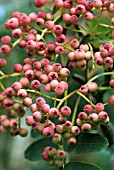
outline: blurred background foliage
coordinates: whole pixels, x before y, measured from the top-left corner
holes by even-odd
[[[24,138],[18,136],[14,137],[9,136],[11,135],[4,134],[0,134],[0,170],[41,170],[44,166],[45,168],[45,163],[41,161],[39,161],[32,163],[25,159],[24,156],[24,152],[25,150],[30,144],[31,143],[37,139],[35,138],[31,138],[30,134],[30,132],[28,137]],[[11,31],[9,31],[4,28],[4,24],[5,20],[11,18],[11,14],[13,11],[17,11],[24,12],[28,14],[33,11],[38,12],[38,8],[35,8],[33,4],[33,0],[0,0],[0,38],[4,35],[11,35]],[[91,154],[87,154],[78,156],[77,155],[73,155],[71,159],[74,160],[76,159],[80,161],[95,164],[99,166],[104,170],[111,170],[111,164],[114,160],[113,156],[114,152],[110,152],[110,147],[108,150],[104,150],[100,152],[96,152]],[[17,63],[22,63],[23,65],[23,59],[27,57],[24,50],[22,50],[17,47],[16,47],[11,54],[11,55],[7,60],[8,65],[1,70],[5,73],[8,74],[13,72],[13,65]],[[109,114],[112,124],[114,124],[114,106],[110,105],[106,108]],[[112,90],[109,91],[104,93],[102,97],[104,103],[107,102],[109,97],[113,92]],[[11,78],[13,79],[5,79],[4,81],[4,85],[5,87],[10,86],[15,80],[16,82],[16,78]],[[77,83],[74,79],[69,80],[69,84],[74,84],[70,90],[71,91],[75,89],[75,85],[79,87],[78,81]],[[67,102],[71,104],[71,109],[72,107],[73,109],[76,98],[76,96],[74,96]],[[99,43],[97,37],[93,37],[93,41],[92,42],[94,46],[98,47]],[[89,26],[92,30],[97,21],[94,20]],[[78,111],[81,111],[85,103],[85,101],[81,100],[81,106]],[[103,42],[107,40],[107,36],[104,32],[104,37],[101,37]],[[50,35],[47,35],[47,40],[51,39]],[[27,126],[25,124],[25,120],[23,118],[23,126]],[[26,114],[30,114],[30,110],[28,109]],[[103,18],[105,22],[107,22],[108,25],[108,18],[107,20]],[[101,27],[100,30],[102,32],[104,28]],[[1,109],[0,114],[4,113]],[[103,79],[102,79],[98,81],[100,82],[101,80],[101,84]],[[75,73],[75,69],[72,73],[73,74]],[[50,166],[49,169],[51,170]],[[104,30],[107,31],[107,29]],[[70,101],[72,100],[73,102]]]

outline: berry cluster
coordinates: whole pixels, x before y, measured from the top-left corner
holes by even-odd
[[[65,151],[63,150],[58,150],[58,151],[54,148],[50,147],[46,147],[45,149],[44,147],[44,152],[42,154],[42,159],[47,161],[47,164],[50,166],[54,166],[54,165],[59,167],[63,167],[65,163],[66,155],[67,155]]]
[[[91,128],[93,129],[97,129],[100,125],[101,124],[105,125],[109,122],[109,118],[107,113],[104,110],[104,105],[101,103],[97,103],[95,106],[95,110],[93,110],[92,106],[88,104],[84,106],[83,111],[84,112],[80,112],[78,115],[78,119],[76,121],[78,126],[81,126],[81,130],[85,131],[86,132],[91,130]]]
[[[96,130],[102,125],[107,125],[109,121],[109,117],[107,112],[105,112],[105,105],[114,104],[114,95],[112,94],[109,99],[108,103],[97,102],[97,98],[93,104],[92,95],[101,88],[95,80],[102,76],[110,75],[109,86],[104,88],[114,89],[114,49],[113,45],[109,43],[101,44],[98,52],[94,52],[94,48],[91,43],[83,44],[80,39],[85,36],[86,29],[79,23],[83,17],[87,21],[92,21],[96,17],[94,10],[100,11],[99,20],[103,11],[107,11],[110,13],[114,13],[114,4],[108,0],[96,0],[92,1],[78,0],[54,0],[54,7],[61,12],[57,18],[55,12],[49,13],[41,9],[38,13],[32,12],[28,15],[18,11],[12,13],[12,18],[7,20],[5,23],[5,28],[12,31],[12,36],[6,35],[0,38],[2,45],[0,48],[0,54],[6,58],[0,58],[0,68],[1,68],[7,65],[7,57],[9,57],[14,47],[17,45],[22,49],[24,48],[27,57],[24,59],[23,64],[17,63],[13,66],[14,74],[6,75],[0,70],[0,86],[2,90],[0,94],[0,108],[6,112],[6,114],[0,114],[0,132],[8,132],[13,136],[19,135],[25,137],[28,133],[27,127],[22,129],[21,120],[25,115],[26,124],[32,128],[36,134],[40,134],[46,137],[50,137],[57,148],[53,148],[49,146],[45,148],[41,156],[43,160],[46,160],[48,165],[61,167],[65,166],[67,153],[64,149],[64,142],[72,146],[77,144],[78,140],[77,136],[82,132],[89,132],[94,129]],[[71,84],[69,78],[73,74],[72,69],[77,70],[81,76],[80,70],[85,73],[85,77],[77,78],[82,80],[79,88],[76,87],[71,93],[69,89]],[[5,88],[2,82],[3,79],[16,76],[20,79],[12,83],[9,87]],[[68,99],[76,93],[79,97],[76,102],[73,110],[67,102]],[[75,31],[77,27],[82,36],[71,37],[65,33],[70,29]],[[81,105],[79,99],[81,97],[87,102],[83,108],[83,112],[79,112],[77,116],[76,115],[78,105]],[[41,7],[49,3],[45,0],[34,0],[34,5],[37,7]],[[99,74],[96,73],[93,68],[98,66],[96,65],[103,66],[103,73]],[[54,41],[48,42],[44,36],[49,33],[54,37]],[[26,116],[26,108],[30,108],[32,115]],[[61,58],[65,58],[67,62],[66,65],[61,62]],[[95,31],[99,25],[99,21],[97,27],[89,34],[93,36]],[[53,101],[53,107],[49,104],[48,99]],[[114,23],[114,19],[112,16],[111,21],[113,27]],[[114,38],[114,34],[112,31],[112,38]],[[61,19],[62,24],[57,20]],[[90,71],[93,72],[93,74],[89,74]],[[98,74],[95,77],[94,74]]]
[[[106,69],[104,70],[111,71],[113,70],[114,61],[113,60],[114,51],[114,48],[111,44],[107,43],[106,44],[102,44],[100,47],[100,51],[99,52],[95,52],[94,56],[96,63],[100,66],[102,66]]]

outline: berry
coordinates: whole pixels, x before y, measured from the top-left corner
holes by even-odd
[[[61,160],[66,158],[66,152],[63,150],[58,150],[57,153],[57,159],[60,159]]]
[[[91,125],[87,123],[85,123],[81,126],[81,130],[87,132],[91,130]]]
[[[59,144],[60,143],[62,138],[61,134],[56,133],[53,135],[52,142],[55,144]]]
[[[72,146],[76,144],[76,142],[77,142],[75,137],[70,137],[67,141],[68,144]]]
[[[11,42],[11,37],[7,35],[5,37],[4,35],[1,39],[2,44],[10,44]]]
[[[42,105],[46,103],[45,99],[41,97],[38,97],[36,100],[36,105],[39,107],[43,106]]]
[[[55,108],[51,108],[49,111],[49,116],[53,118],[57,117],[59,114],[58,110]]]
[[[39,122],[42,120],[42,116],[41,112],[37,111],[35,113],[34,111],[33,117],[34,121]]]
[[[29,97],[25,97],[27,98],[24,98],[23,103],[24,106],[28,107],[32,105],[32,101]]]
[[[40,7],[44,6],[46,4],[46,0],[34,0],[34,5],[39,8]]]
[[[20,128],[19,131],[19,135],[22,137],[26,137],[28,133],[28,130],[25,128]]]
[[[100,103],[97,103],[95,106],[95,110],[98,112],[100,112],[104,110],[104,104]]]
[[[42,132],[44,136],[49,137],[51,137],[52,136],[54,132],[53,132],[52,128],[48,127],[44,128],[43,132]]]
[[[72,126],[71,131],[73,135],[73,136],[77,136],[80,132],[80,130],[78,126]]]
[[[43,104],[41,107],[41,111],[44,113],[48,113],[50,109],[50,106],[47,104]]]
[[[114,104],[114,95],[111,95],[109,99],[111,104]]]
[[[98,88],[98,86],[96,82],[89,82],[88,85],[88,90],[91,92],[93,92],[97,90]]]
[[[58,87],[57,85],[54,91],[56,95],[60,95],[64,93],[64,87],[63,86],[59,84]]]
[[[69,117],[71,113],[71,109],[67,106],[63,106],[60,110],[61,115],[67,117],[68,115]]]

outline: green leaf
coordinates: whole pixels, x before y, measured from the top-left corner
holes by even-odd
[[[66,67],[68,60],[68,58],[67,54],[63,54],[62,56],[61,54],[61,60],[62,66]]]
[[[54,14],[60,9],[54,6],[53,10],[53,14]]]
[[[103,96],[103,103],[109,102],[109,100],[110,96],[114,94],[114,90],[112,89],[105,91],[105,92]]]
[[[68,27],[72,25],[72,23],[68,22],[66,23],[66,27]]]
[[[80,43],[81,44],[86,44],[90,42],[90,35],[88,34],[85,36],[84,36]]]
[[[87,153],[91,152],[100,151],[103,149],[107,148],[108,144],[108,143],[107,139],[102,136],[98,134],[86,133],[81,133],[78,138],[77,145],[73,147],[70,146],[68,149],[68,152],[71,152],[79,154],[83,153]]]
[[[41,155],[44,150],[44,149],[46,146],[50,146],[50,142],[51,143],[51,147],[55,147],[57,146],[52,143],[52,139],[50,138],[44,138],[46,139],[41,139],[34,142],[26,149],[24,155],[25,153],[25,158],[31,161],[36,161],[41,159]]]
[[[111,170],[111,163],[110,165],[111,155],[110,150],[103,150],[99,152],[86,153],[80,154],[69,154],[69,162],[81,162],[89,164],[93,164],[100,167],[102,170]]]
[[[52,10],[49,8],[43,8],[41,9],[47,13],[52,13]]]
[[[54,34],[48,33],[46,34],[45,34],[44,38],[46,41],[46,43],[48,43],[52,41],[55,41],[55,37],[52,35]]]
[[[79,170],[84,170],[82,169],[87,170],[101,170],[101,168],[94,165],[82,163],[80,162],[72,162],[67,164],[66,164],[64,168],[64,170],[74,170],[72,169]]]

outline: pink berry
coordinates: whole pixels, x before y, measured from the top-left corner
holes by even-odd
[[[32,126],[33,122],[34,124],[33,116],[27,116],[26,119],[26,123],[28,126]]]
[[[37,80],[33,80],[31,83],[32,88],[37,89],[37,90],[40,89],[41,83]]]
[[[44,21],[45,22],[43,18],[37,18],[36,23],[39,27],[40,26],[44,25]]]
[[[0,58],[0,68],[4,67],[7,63],[7,61],[5,60],[6,59]]]
[[[80,132],[80,130],[78,126],[72,126],[71,131],[73,135],[73,136],[77,136]]]
[[[55,25],[53,28],[53,32],[57,35],[58,35],[62,34],[63,30],[63,27],[60,25]]]
[[[87,123],[85,123],[81,126],[81,130],[87,132],[91,130],[91,125]]]
[[[56,125],[55,128],[56,132],[61,134],[63,131],[63,125]]]
[[[33,117],[33,118],[36,122],[40,122],[42,120],[42,116],[41,112],[38,111],[34,112]]]
[[[90,21],[94,19],[94,14],[93,16],[92,12],[86,11],[88,12],[85,12],[84,16],[87,21]]]
[[[48,76],[46,74],[42,74],[40,77],[40,82],[43,84],[47,84],[49,80],[48,81]]]
[[[76,144],[76,142],[77,142],[75,137],[70,137],[67,141],[68,144],[72,146]]]
[[[23,69],[22,65],[20,64],[15,64],[13,70],[14,68],[14,71],[18,73],[22,71]]]
[[[108,115],[105,111],[101,111],[100,113],[99,111],[98,118],[101,120],[106,120],[108,116]]]
[[[10,125],[10,121],[7,119],[6,119],[2,121],[1,124],[4,128],[8,128]]]
[[[29,78],[24,77],[22,78],[21,78],[19,82],[20,82],[20,84],[24,87],[28,87],[30,84],[29,80],[27,79]]]
[[[100,112],[104,110],[104,104],[102,103],[97,103],[95,106],[95,110],[98,112]]]
[[[76,14],[81,14],[85,13],[86,10],[84,5],[77,5],[75,9]]]
[[[15,119],[11,119],[10,122],[10,127],[12,128],[16,128],[18,124],[17,120]]]
[[[70,107],[66,106],[63,106],[60,110],[61,115],[66,117],[69,116],[70,116],[71,112],[71,111]]]
[[[109,99],[111,104],[114,104],[114,95],[111,95]]]
[[[50,86],[52,89],[57,87],[59,84],[60,83],[56,80],[52,80],[50,83]]]
[[[66,68],[62,68],[60,71],[60,75],[64,77],[68,77],[70,73],[70,71]]]
[[[36,100],[36,104],[39,108],[40,107],[44,104],[46,104],[46,102],[44,98],[40,97],[39,96]]]
[[[32,101],[31,98],[27,97],[25,99],[24,97],[23,104],[24,106],[28,107],[32,105]]]
[[[12,87],[7,87],[5,90],[5,94],[10,97],[15,95],[15,93]]]
[[[1,53],[6,56],[9,56],[11,49],[9,45],[2,45],[0,51],[1,49]]]
[[[12,36],[15,38],[20,38],[22,36],[22,32],[21,29],[17,29],[19,28],[15,29],[12,31]]]
[[[55,133],[54,134],[52,140],[53,143],[55,144],[59,144],[60,143],[62,138],[61,134]]]
[[[88,104],[84,106],[83,111],[88,114],[90,114],[93,110],[92,106],[89,104]]]
[[[54,4],[55,6],[55,7],[59,8],[63,7],[63,1],[61,0],[55,0]]]
[[[20,42],[19,40],[18,46],[21,48],[25,48],[26,46],[26,41],[25,40],[21,40]]]
[[[64,93],[65,90],[63,86],[59,84],[58,87],[57,85],[54,91],[56,95],[60,95]]]
[[[50,87],[50,83],[49,83],[44,86],[44,90],[47,92],[51,92],[52,90],[51,85]]]
[[[114,88],[114,80],[112,80],[114,79],[110,80],[110,87],[113,88]]]
[[[52,128],[48,127],[46,127],[45,129],[44,127],[43,134],[44,136],[51,137],[52,136],[54,132]]]
[[[23,98],[27,97],[27,91],[24,89],[20,89],[17,94],[17,95],[19,98]]]
[[[99,8],[102,7],[102,1],[100,0],[94,0],[93,5],[95,8]]]
[[[38,16],[39,15],[34,12],[31,12],[29,15],[29,16],[31,20],[32,21],[36,21],[36,20]]]
[[[93,92],[97,90],[98,88],[98,86],[96,82],[89,82],[88,85],[88,90],[91,92]]]
[[[58,110],[55,108],[51,108],[49,111],[49,116],[53,118],[57,117],[59,114]]]
[[[66,152],[63,150],[58,150],[57,153],[57,158],[60,160],[62,160],[66,158]]]
[[[58,79],[58,74],[55,72],[51,72],[48,74],[48,78],[50,81]]]
[[[3,44],[10,44],[11,42],[11,40],[10,36],[6,36],[8,35],[4,36],[1,38],[2,45]]]
[[[47,73],[49,73],[53,71],[53,66],[51,65],[48,65],[44,66],[44,71]]]
[[[94,113],[93,112],[90,116],[90,120],[94,122],[97,122],[98,120],[98,114]]]
[[[50,109],[50,106],[47,104],[43,104],[41,107],[41,111],[44,113],[48,113]]]
[[[34,78],[34,71],[32,70],[27,70],[25,73],[26,78],[28,78],[30,80]]]
[[[59,45],[59,47],[58,45],[55,49],[55,52],[60,55],[62,55],[64,52],[64,48],[63,47]]]
[[[46,0],[34,0],[34,5],[39,8],[40,7],[44,6],[46,4]]]
[[[45,22],[45,26],[48,30],[52,30],[54,26],[54,22],[52,21],[47,21]]]
[[[74,24],[76,24],[78,21],[78,17],[75,15],[71,15],[69,19],[70,22]]]
[[[82,49],[78,49],[74,52],[74,56],[76,60],[80,60],[84,59],[85,55],[85,53]]]
[[[53,64],[53,69],[55,72],[59,72],[62,68],[61,64],[60,63],[57,63]]]
[[[65,35],[63,34],[58,35],[56,37],[56,41],[59,43],[64,43],[66,39]]]
[[[72,123],[70,121],[66,121],[63,125],[63,127],[65,131],[70,130],[71,130],[72,126]]]
[[[82,94],[84,94],[88,92],[88,86],[81,86],[79,90]]]
[[[81,120],[86,120],[87,118],[87,114],[85,112],[81,112],[78,114],[78,118]]]
[[[79,41],[77,39],[73,39],[70,43],[71,47],[74,49],[78,48],[79,46]]]

